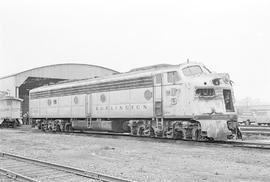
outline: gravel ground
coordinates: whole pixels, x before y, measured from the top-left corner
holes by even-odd
[[[220,146],[182,142],[176,144],[153,142],[155,141],[139,141],[134,139],[93,137],[85,136],[50,134],[43,133],[35,130],[9,129],[0,129],[0,151],[12,153],[71,166],[103,173],[136,181],[154,182],[181,181],[264,181],[270,181],[270,150],[265,150],[251,149],[233,148],[229,146]]]

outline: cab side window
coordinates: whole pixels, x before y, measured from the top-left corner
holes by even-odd
[[[167,72],[167,82],[170,83],[174,83],[180,80],[180,78],[177,72],[175,71],[171,71],[173,72]]]

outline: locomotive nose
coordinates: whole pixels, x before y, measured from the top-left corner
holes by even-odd
[[[212,73],[210,74],[201,75],[200,77],[191,78],[193,79],[189,81],[193,82],[194,84],[198,84],[202,86],[232,86],[232,81],[230,79],[229,75],[226,73]]]

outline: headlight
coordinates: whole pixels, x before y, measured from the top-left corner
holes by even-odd
[[[213,79],[212,82],[213,84],[217,86],[218,85],[220,85],[220,79],[218,77],[217,79]]]

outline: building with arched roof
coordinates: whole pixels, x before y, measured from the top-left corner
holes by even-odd
[[[10,96],[12,96],[23,99],[22,108],[22,113],[28,112],[29,108],[28,109],[29,103],[29,90],[45,85],[53,84],[62,81],[66,80],[81,79],[98,77],[108,75],[115,74],[119,72],[103,67],[94,65],[84,64],[68,63],[66,64],[59,64],[44,66],[28,70],[8,76],[0,77],[0,91],[4,92],[8,92]]]

